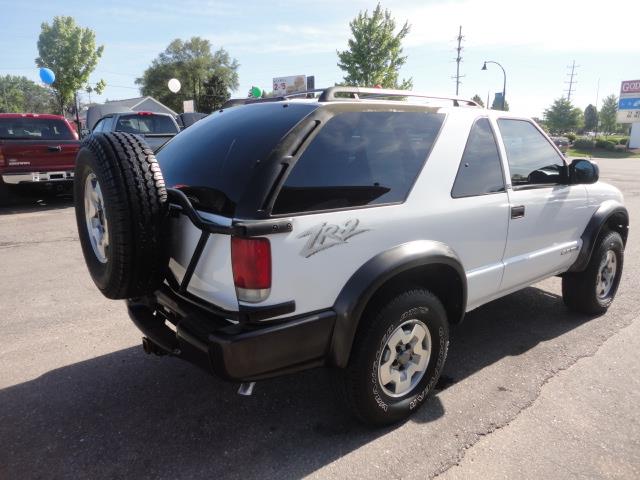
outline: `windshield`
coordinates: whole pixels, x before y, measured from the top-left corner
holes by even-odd
[[[133,115],[120,116],[116,125],[116,131],[142,135],[149,134],[174,134],[178,133],[177,127],[170,117],[162,115],[142,115],[137,114]]]
[[[317,108],[317,104],[298,104],[263,103],[233,107],[212,114],[182,132],[166,144],[157,154],[167,187],[179,187],[194,201],[195,208],[233,217],[237,205],[245,192],[255,166],[266,159],[284,136],[300,121]]]
[[[74,140],[75,138],[68,126],[64,121],[56,119],[46,119],[25,117],[19,118],[0,118],[0,139],[59,140]]]

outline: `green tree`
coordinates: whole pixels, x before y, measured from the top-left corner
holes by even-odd
[[[213,74],[204,84],[204,92],[201,96],[201,99],[199,105],[199,111],[205,113],[209,113],[220,108],[230,97],[229,91],[223,80]]]
[[[43,87],[23,76],[5,75],[7,76],[0,76],[0,112],[23,113],[54,113],[58,111],[56,103],[56,97],[51,89]]]
[[[595,106],[590,103],[586,108],[584,112],[584,129],[588,131],[593,131],[597,129],[598,123],[598,112]]]
[[[35,60],[37,66],[50,68],[54,73],[56,77],[52,87],[56,92],[59,107],[61,112],[73,101],[75,93],[86,86],[88,80],[104,50],[103,46],[96,47],[95,34],[92,30],[78,26],[73,17],[63,16],[55,16],[51,25],[45,22],[41,26],[41,32],[37,44],[39,55]]]
[[[410,31],[410,25],[406,22],[396,34],[396,23],[388,10],[383,10],[379,3],[370,16],[368,11],[360,12],[356,18],[349,23],[352,35],[348,42],[349,49],[337,53],[339,59],[338,66],[347,74],[344,78],[344,84],[353,86],[372,87],[380,85],[384,88],[412,89],[412,79],[404,79],[399,83],[399,70],[405,63],[407,57],[402,55],[402,41]]]
[[[219,80],[227,91],[238,89],[238,61],[234,59],[222,48],[212,53],[210,41],[199,37],[193,37],[187,41],[175,39],[169,45],[152,63],[136,81],[141,87],[141,94],[152,96],[176,111],[182,111],[182,104],[183,100],[193,99],[197,110],[202,110],[207,107],[205,84],[214,76]],[[181,83],[181,89],[177,95],[168,90],[167,83],[170,78],[177,78]]]
[[[616,131],[617,127],[616,117],[618,104],[618,100],[616,96],[612,94],[608,96],[603,100],[603,104],[600,111],[599,115],[602,133],[603,132],[606,134],[612,133]]]
[[[553,134],[559,134],[576,130],[580,127],[582,119],[582,111],[578,108],[574,107],[570,100],[563,97],[555,100],[550,107],[544,111],[544,115],[545,123],[549,130]]]
[[[476,94],[470,99],[475,102],[482,107],[486,106],[484,104],[484,103],[481,98],[478,94]]]

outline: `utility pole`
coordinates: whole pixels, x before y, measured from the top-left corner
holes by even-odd
[[[462,27],[460,25],[459,29],[459,33],[457,37],[457,49],[456,65],[457,63],[456,69],[456,73],[455,77],[456,83],[456,96],[460,95],[459,94],[459,87],[461,83],[460,78],[464,77],[464,75],[460,75],[460,64],[462,60],[461,53],[463,47],[461,46],[463,38],[461,31],[462,31]]]
[[[600,114],[598,110],[599,95],[599,91],[600,79],[599,77],[597,85],[596,100],[595,104],[596,114],[596,124],[594,134],[594,138],[598,137],[597,136],[600,119],[599,121]]]
[[[565,83],[569,84],[569,85],[568,89],[564,91],[567,92],[567,100],[570,101],[571,99],[572,92],[574,91],[574,86],[577,82],[577,81],[573,79],[578,75],[575,71],[575,69],[580,65],[576,65],[574,59],[571,66],[566,67],[571,69],[570,73],[566,73],[568,74],[566,75],[570,77],[569,81],[565,81]]]

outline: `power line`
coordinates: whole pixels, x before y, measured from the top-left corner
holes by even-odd
[[[459,29],[459,33],[457,37],[457,47],[456,49],[457,53],[457,57],[455,58],[456,64],[456,74],[453,78],[455,79],[456,87],[456,97],[459,93],[459,87],[461,83],[460,79],[465,76],[460,74],[460,63],[462,62],[462,58],[461,53],[463,49],[462,45],[462,41],[464,38],[462,35],[462,28],[460,25]]]
[[[573,79],[578,75],[575,71],[575,69],[581,65],[575,65],[575,60],[573,60],[572,65],[566,67],[571,69],[570,73],[566,73],[568,74],[566,75],[570,77],[569,81],[565,81],[564,83],[569,85],[568,89],[564,91],[567,92],[567,100],[570,101],[571,99],[572,92],[574,91],[574,85],[577,84],[577,80]]]

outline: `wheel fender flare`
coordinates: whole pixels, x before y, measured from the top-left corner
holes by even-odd
[[[367,304],[377,290],[395,276],[411,269],[428,265],[445,265],[453,268],[458,274],[462,288],[462,300],[461,311],[463,316],[466,308],[467,292],[466,275],[460,259],[453,249],[441,242],[425,240],[416,240],[392,248],[376,255],[361,266],[349,279],[337,297],[333,308],[336,313],[336,320],[328,354],[328,363],[334,366],[343,367],[347,365],[356,331],[362,314]],[[461,319],[450,319],[455,322]]]
[[[628,233],[629,217],[626,207],[616,200],[607,200],[600,205],[589,221],[581,237],[582,243],[580,251],[576,260],[570,268],[568,272],[580,272],[586,270],[596,245],[597,240],[603,228],[613,216],[618,216],[621,220],[619,224],[622,238],[625,245],[627,240]]]

